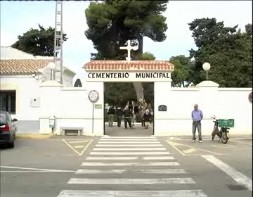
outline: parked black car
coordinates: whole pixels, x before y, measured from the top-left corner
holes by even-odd
[[[9,112],[0,110],[0,144],[6,144],[11,148],[15,147],[14,146],[14,142],[16,137],[17,128],[15,122],[17,119],[16,118],[12,119],[11,114],[10,116]]]

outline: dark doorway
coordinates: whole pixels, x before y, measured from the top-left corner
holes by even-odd
[[[134,87],[132,82],[104,82],[104,135],[115,136],[147,136],[154,135],[154,82],[142,82],[144,97],[145,100],[138,100]],[[122,116],[118,115],[127,107],[131,109],[130,110],[135,112],[135,117],[131,118],[131,122],[132,128],[127,125],[127,129],[125,128],[124,115]],[[146,123],[148,126],[148,128],[145,128],[142,123],[142,115],[146,108],[150,109],[151,115],[151,123]],[[109,120],[113,119],[113,123]],[[114,115],[108,115],[112,113]],[[109,108],[112,107],[112,109]]]

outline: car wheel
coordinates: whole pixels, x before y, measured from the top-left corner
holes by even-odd
[[[10,148],[14,148],[14,140],[8,144],[9,149]]]

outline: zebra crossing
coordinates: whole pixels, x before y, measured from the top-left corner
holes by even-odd
[[[68,183],[68,189],[61,191],[57,197],[170,197],[208,197],[201,189],[197,188],[196,183],[187,173],[184,169],[180,168],[180,164],[176,160],[160,142],[154,137],[111,137],[105,136],[100,138],[95,146],[89,154],[81,164],[81,166],[69,180]]]

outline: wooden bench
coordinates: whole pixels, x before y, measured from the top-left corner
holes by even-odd
[[[73,131],[71,132],[72,134],[74,130],[75,131],[77,131],[77,135],[80,135],[78,136],[82,135],[83,131],[83,128],[81,127],[60,127],[61,135],[66,135],[67,132],[65,131]]]

